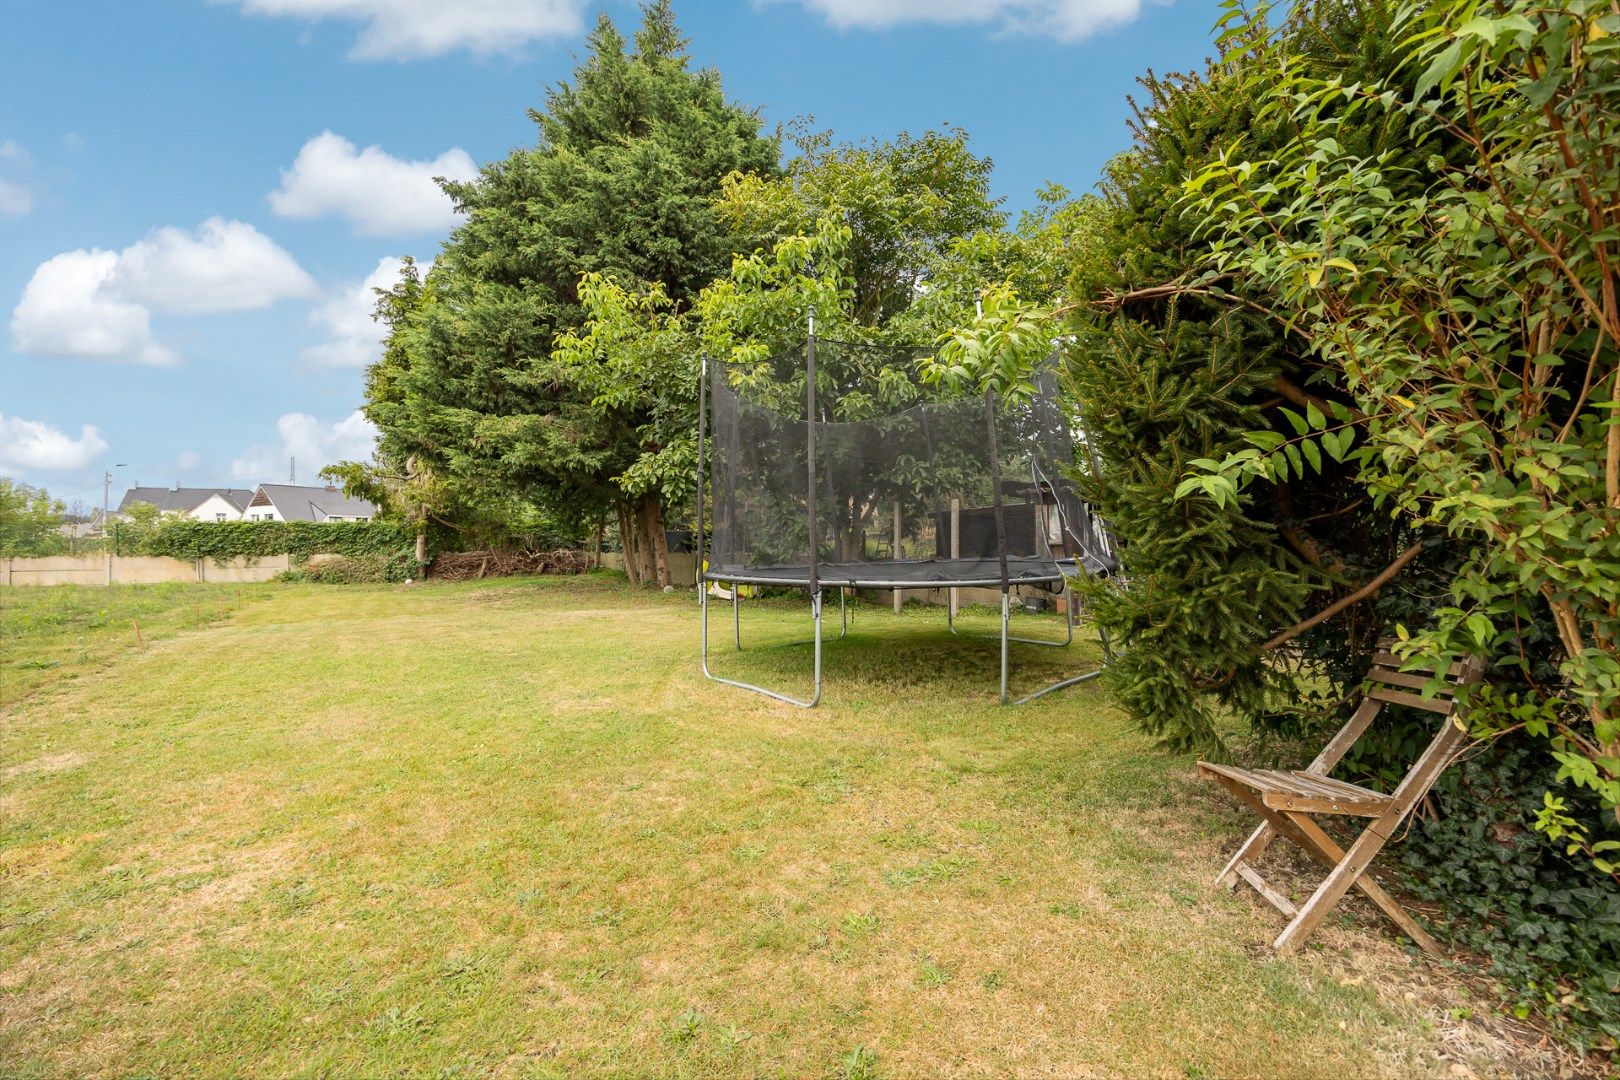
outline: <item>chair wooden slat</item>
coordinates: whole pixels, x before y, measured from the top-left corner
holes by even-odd
[[[1341,795],[1300,796],[1281,793],[1262,794],[1262,800],[1267,806],[1280,811],[1307,813],[1322,813],[1353,817],[1377,817],[1387,810],[1389,803],[1388,797],[1375,795],[1369,798],[1351,798]]]
[[[1425,710],[1449,716],[1455,710],[1455,702],[1449,699],[1427,698],[1415,694],[1377,687],[1368,691],[1367,696],[1376,700]]]
[[[1374,653],[1373,664],[1400,669],[1405,665],[1406,661],[1386,649]],[[1449,665],[1447,672],[1448,676],[1462,676],[1468,669],[1469,661],[1459,661]]]
[[[1431,674],[1420,672],[1404,672],[1384,667],[1374,667],[1369,673],[1367,679],[1372,682],[1414,689],[1421,691],[1431,684],[1432,678]],[[1435,687],[1435,697],[1448,697],[1456,692],[1456,684],[1447,682]]]
[[[1272,809],[1371,817],[1381,813],[1388,807],[1389,797],[1352,784],[1303,771],[1253,770],[1204,763],[1200,765],[1206,773],[1219,775],[1256,793]]]

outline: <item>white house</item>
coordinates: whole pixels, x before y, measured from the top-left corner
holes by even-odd
[[[254,491],[243,510],[242,519],[249,521],[367,521],[376,514],[377,508],[366,500],[346,497],[338,488],[279,484],[261,484]]]
[[[241,520],[244,509],[253,493],[246,489],[162,487],[145,487],[137,485],[125,493],[116,511],[119,516],[127,516],[130,507],[138,502],[156,506],[165,516],[185,516],[195,520],[220,522]]]

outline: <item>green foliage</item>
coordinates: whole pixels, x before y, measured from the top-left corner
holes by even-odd
[[[412,551],[395,551],[387,554],[355,555],[320,561],[280,574],[276,580],[288,582],[301,582],[325,584],[354,584],[399,583],[416,577],[420,573]]]
[[[280,522],[276,521],[202,522],[185,519],[167,519],[158,524],[151,534],[140,539],[137,550],[122,553],[224,561],[239,557],[260,557],[283,554],[301,557],[321,552],[351,556],[384,556],[411,549],[415,535],[399,526],[384,522]]]
[[[387,354],[371,375],[366,412],[381,430],[384,461],[400,463],[415,457],[467,502],[523,500],[566,520],[589,521],[623,499],[615,481],[641,453],[635,429],[594,408],[595,390],[576,381],[577,370],[551,355],[555,336],[581,323],[580,274],[596,272],[659,288],[682,305],[730,265],[735,247],[712,202],[724,177],[737,172],[775,173],[779,149],[754,112],[726,101],[716,72],[693,69],[667,2],[648,3],[633,43],[627,43],[604,15],[572,80],[549,92],[545,110],[530,113],[540,131],[537,144],[484,167],[478,179],[444,186],[468,217],[445,245],[425,283],[406,280],[395,292]]]
[[[1447,915],[1442,928],[1447,936],[1486,958],[1510,1009],[1522,1017],[1534,1011],[1550,1017],[1567,1038],[1587,1047],[1620,1042],[1620,898],[1609,878],[1581,855],[1569,856],[1561,844],[1533,829],[1547,787],[1556,782],[1555,769],[1541,745],[1520,735],[1451,770],[1433,792],[1436,813],[1422,817],[1397,849],[1406,870],[1405,886],[1420,898],[1444,905]],[[1591,793],[1572,793],[1581,820],[1592,821],[1601,810]]]
[[[1410,8],[1399,25],[1411,87],[1392,80],[1354,82],[1295,64],[1270,83],[1260,114],[1285,119],[1294,135],[1261,155],[1244,146],[1224,153],[1188,184],[1211,246],[1208,269],[1265,290],[1322,360],[1322,378],[1350,397],[1354,406],[1291,416],[1291,434],[1259,433],[1245,448],[1202,463],[1184,486],[1231,500],[1246,486],[1321,471],[1325,458],[1346,462],[1375,507],[1415,526],[1443,530],[1468,551],[1431,623],[1404,632],[1406,654],[1427,659],[1511,651],[1521,656],[1520,690],[1477,694],[1469,713],[1478,736],[1523,730],[1543,739],[1561,781],[1590,791],[1620,817],[1620,430],[1614,400],[1620,378],[1620,307],[1613,270],[1620,257],[1620,205],[1613,200],[1620,154],[1620,17],[1604,4],[1567,0],[1557,4]],[[1549,795],[1537,822],[1543,831],[1615,874],[1614,849]],[[1407,143],[1428,148],[1461,145],[1466,153],[1430,156],[1419,169],[1386,153],[1350,153],[1341,132],[1371,125],[1398,132]],[[1550,680],[1531,679],[1523,627],[1550,618],[1559,667]]]
[[[1264,144],[1276,132],[1257,123],[1242,59],[1229,53],[1199,74],[1146,77],[1134,127],[1137,146],[1110,162],[1101,194],[1072,212],[1071,343],[1065,351],[1065,385],[1078,405],[1093,466],[1079,479],[1084,493],[1122,540],[1130,589],[1087,585],[1093,612],[1122,649],[1108,677],[1119,698],[1143,726],[1173,746],[1220,754],[1219,715],[1229,711],[1252,723],[1266,717],[1289,681],[1256,654],[1257,637],[1298,620],[1313,591],[1333,580],[1280,541],[1277,526],[1287,509],[1250,500],[1174,499],[1192,460],[1220,458],[1243,445],[1243,433],[1269,425],[1266,409],[1279,380],[1301,366],[1282,335],[1203,286],[1179,287],[1198,278],[1197,224],[1179,206],[1181,183],[1205,164],[1213,148],[1247,139]],[[1364,32],[1359,15],[1328,11],[1305,28],[1344,41]]]
[[[1002,221],[987,190],[989,163],[969,152],[963,132],[931,133],[886,143],[836,148],[822,136],[809,142],[784,177],[730,176],[717,204],[726,220],[763,246],[734,260],[729,273],[711,282],[686,306],[659,284],[642,285],[622,276],[586,273],[578,291],[587,318],[579,331],[559,335],[552,357],[590,397],[590,408],[600,421],[631,433],[640,453],[612,480],[628,496],[655,491],[666,504],[691,498],[694,469],[698,361],[703,353],[738,364],[738,378],[793,413],[804,396],[803,383],[747,366],[800,343],[807,331],[807,315],[815,311],[818,336],[843,341],[926,342],[971,312],[971,288],[920,291],[919,284],[949,273],[957,246],[982,240],[960,230],[998,228]],[[1049,349],[1037,316],[1021,309],[1006,287],[989,295],[985,322],[964,333],[952,364],[938,380],[952,397],[965,391],[953,374],[993,354],[1001,365],[986,380],[1015,369],[1034,342],[1043,357]],[[817,374],[829,411],[851,420],[915,400],[917,372],[899,365],[852,374],[827,363]],[[997,258],[1002,265],[1018,262],[1007,244]],[[1007,348],[1014,339],[1023,347],[1015,359]],[[1009,392],[1028,379],[1006,379]],[[956,270],[957,287],[968,279]]]
[[[699,352],[687,316],[656,283],[641,289],[627,288],[598,274],[586,274],[578,288],[587,319],[582,331],[560,335],[553,355],[590,399],[590,407],[604,422],[627,429],[639,452],[613,481],[630,498],[654,493],[664,505],[685,505],[694,493]]]
[[[62,503],[52,498],[45,490],[18,483],[6,477],[0,477],[0,556],[39,556],[56,554],[67,550],[67,539],[57,532],[64,508]]]

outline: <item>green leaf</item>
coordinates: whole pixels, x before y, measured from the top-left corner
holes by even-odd
[[[1448,81],[1455,70],[1460,65],[1461,43],[1454,41],[1434,58],[1415,84],[1413,94],[1414,100],[1423,100],[1429,91],[1444,81]]]

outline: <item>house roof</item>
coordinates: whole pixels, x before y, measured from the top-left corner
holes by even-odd
[[[253,493],[245,489],[215,488],[149,487],[137,486],[128,490],[119,503],[118,512],[126,512],[134,503],[149,503],[166,512],[188,512],[217,494],[239,511],[246,506]]]
[[[278,484],[261,484],[255,492],[255,502],[260,493],[274,506],[283,519],[290,521],[320,521],[335,517],[350,518],[374,516],[377,508],[367,500],[347,497],[337,488]]]

